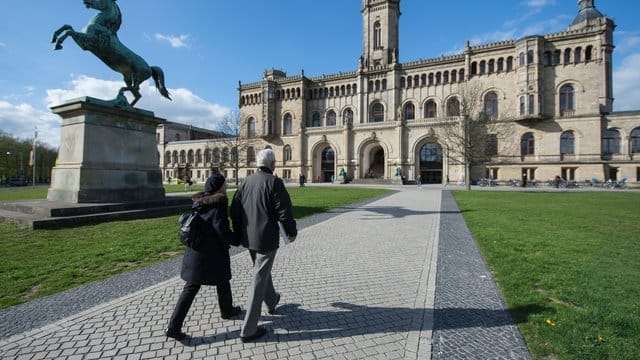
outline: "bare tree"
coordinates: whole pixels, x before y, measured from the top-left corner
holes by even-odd
[[[471,169],[477,166],[485,166],[498,158],[498,143],[508,138],[508,124],[512,119],[507,104],[503,102],[498,103],[497,93],[488,92],[486,93],[479,83],[467,83],[462,86],[459,98],[449,100],[446,110],[447,116],[457,119],[444,127],[444,135],[446,139],[448,156],[451,163],[464,165],[464,173],[465,189],[470,190],[471,181],[470,176]]]
[[[225,135],[215,140],[215,143],[222,147],[217,166],[219,171],[229,168],[235,171],[235,184],[239,184],[240,170],[243,166],[255,161],[255,148],[252,146],[255,135],[255,128],[250,128],[246,120],[241,119],[239,111],[233,110],[226,115],[219,123],[219,131]]]

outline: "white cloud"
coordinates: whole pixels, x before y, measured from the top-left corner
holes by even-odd
[[[189,35],[185,35],[185,34],[177,36],[171,35],[166,35],[158,33],[156,33],[155,38],[159,40],[167,41],[173,48],[190,47],[190,44],[188,43]]]
[[[526,6],[532,8],[541,8],[546,6],[555,4],[555,0],[523,0],[522,3]]]
[[[163,98],[155,88],[152,81],[144,83],[141,87],[142,99],[136,104],[136,108],[152,111],[156,116],[170,121],[182,123],[208,129],[217,129],[220,120],[231,110],[221,105],[208,102],[187,89],[182,88],[174,89],[169,88],[173,102]],[[40,110],[26,103],[14,103],[4,100],[0,100],[0,129],[13,136],[24,139],[33,137],[34,126],[38,126],[38,140],[57,148],[60,140],[60,117],[46,110]],[[70,83],[67,89],[48,89],[45,101],[47,107],[58,105],[72,99],[87,96],[105,100],[113,99],[123,85],[123,82],[103,80],[87,76],[76,76]],[[130,94],[126,93],[127,98],[131,99]]]
[[[623,59],[620,67],[614,71],[613,77],[614,85],[614,108],[616,111],[635,110],[640,110],[640,87],[637,85],[640,84],[640,53],[636,53],[626,57]]]
[[[57,148],[60,138],[60,118],[51,112],[39,110],[28,104],[24,103],[16,104],[6,101],[0,100],[0,127],[3,131],[12,136],[22,139],[34,138],[34,129],[37,125],[38,131],[38,141],[46,143]]]
[[[625,32],[621,32],[617,34],[618,36],[618,40],[616,43],[616,53],[624,53],[629,51],[633,51],[637,50],[640,46],[640,35],[636,33]]]

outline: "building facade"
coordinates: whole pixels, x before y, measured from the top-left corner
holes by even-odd
[[[296,180],[300,174],[317,181],[371,178],[393,180],[403,176],[411,181],[419,175],[424,183],[458,182],[465,178],[465,161],[453,155],[460,145],[452,140],[450,128],[461,125],[462,119],[471,115],[471,103],[478,104],[478,113],[495,120],[501,136],[488,134],[493,149],[485,161],[472,164],[469,176],[506,180],[526,175],[529,180],[549,180],[559,175],[568,180],[585,181],[627,178],[631,182],[640,182],[640,112],[613,112],[612,67],[614,22],[601,14],[595,7],[593,0],[579,0],[577,16],[566,31],[477,46],[467,44],[462,54],[403,63],[399,62],[399,36],[400,0],[362,0],[363,42],[357,70],[312,78],[301,74],[289,76],[282,70],[266,70],[261,81],[239,85],[239,111],[243,137],[249,145],[241,156],[243,169],[227,176],[243,178],[255,169],[255,152],[268,146],[278,154],[278,176]],[[181,160],[189,161],[189,150],[195,154],[191,169],[224,168],[225,155],[197,158],[198,151],[222,154],[231,151],[211,141],[189,142],[169,141],[159,151],[163,168],[180,167]],[[172,147],[187,154],[175,165]]]

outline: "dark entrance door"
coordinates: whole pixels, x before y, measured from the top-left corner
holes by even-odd
[[[442,180],[443,158],[442,149],[438,143],[427,143],[420,149],[420,173],[423,184],[441,184]]]
[[[335,170],[335,153],[331,147],[328,147],[323,150],[321,160],[321,173],[322,173],[321,177],[323,182],[330,182]]]

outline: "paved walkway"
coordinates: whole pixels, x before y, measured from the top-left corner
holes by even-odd
[[[426,186],[421,190],[405,185],[387,197],[302,220],[297,242],[279,249],[273,271],[274,283],[283,296],[276,315],[262,314],[270,333],[255,343],[241,343],[239,335],[242,320],[221,320],[213,287],[204,287],[196,298],[183,330],[191,336],[182,343],[166,338],[163,333],[183,283],[177,276],[179,259],[50,297],[4,310],[0,314],[0,358],[35,359],[49,358],[84,359],[112,358],[119,359],[283,359],[443,359],[460,358],[531,359],[529,354],[471,237],[450,195],[439,187]],[[236,304],[245,307],[251,262],[247,252],[236,250],[232,258],[232,285]],[[80,303],[80,309],[70,310],[61,304]],[[106,294],[111,289],[117,294],[111,297]],[[138,290],[130,289],[129,283],[136,284]]]

